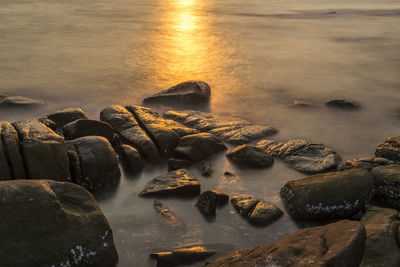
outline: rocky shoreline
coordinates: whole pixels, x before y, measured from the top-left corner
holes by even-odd
[[[206,266],[400,266],[399,232],[400,186],[400,136],[390,137],[376,146],[375,158],[360,158],[341,163],[341,157],[332,149],[323,144],[308,140],[271,140],[277,129],[268,125],[259,125],[231,118],[223,118],[195,110],[170,110],[161,114],[152,108],[136,105],[123,106],[113,105],[100,110],[100,120],[89,119],[82,109],[75,107],[63,109],[34,120],[12,122],[0,121],[0,212],[5,219],[0,220],[0,232],[4,239],[0,246],[0,266],[116,266],[118,258],[113,239],[112,230],[92,194],[117,189],[121,178],[120,163],[126,173],[137,176],[144,168],[168,163],[168,171],[147,182],[139,197],[154,198],[172,197],[197,199],[192,212],[199,212],[211,223],[218,215],[218,208],[229,203],[249,224],[264,228],[278,220],[285,212],[295,220],[325,224],[300,230],[279,241],[254,248],[234,251],[211,262]],[[206,177],[212,173],[211,162],[214,156],[224,153],[234,166],[244,169],[270,168],[279,159],[292,168],[310,176],[289,181],[281,188],[280,194],[286,211],[263,199],[241,194],[229,194],[216,190],[203,190],[199,181],[189,170],[199,166]],[[212,89],[204,82],[190,81],[175,86],[146,99],[145,103],[186,102],[196,104],[208,102]],[[151,256],[157,260],[157,266],[173,266],[202,260],[217,253],[205,245],[155,253]],[[178,233],[185,223],[160,200],[154,200],[154,208],[165,225]],[[352,110],[360,106],[342,100],[330,102],[328,106]]]

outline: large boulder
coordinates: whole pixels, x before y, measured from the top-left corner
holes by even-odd
[[[141,157],[138,151],[134,148],[128,145],[121,145],[119,151],[121,161],[126,173],[129,175],[134,175],[142,171],[144,165],[142,161]]]
[[[375,152],[376,157],[381,157],[394,161],[400,161],[400,136],[394,136],[392,137],[386,138],[385,141],[379,144],[378,145]]]
[[[370,200],[373,188],[373,181],[372,177],[368,171],[361,169],[353,169],[340,172],[332,172],[312,175],[308,177],[287,182],[281,190],[281,194],[283,201],[290,216],[294,218],[308,220],[324,220],[344,218],[349,218],[364,208],[365,204]]]
[[[379,166],[372,169],[371,173],[373,177],[375,185],[374,196],[374,200],[375,200],[388,207],[394,208],[400,210],[400,165],[394,164],[393,165],[383,166]]]
[[[54,123],[55,127],[58,129],[60,129],[65,125],[71,122],[81,119],[87,119],[87,115],[86,114],[81,108],[73,107],[68,107],[70,108],[65,108],[57,111],[53,113],[48,114],[42,118],[40,119],[43,123],[47,119]]]
[[[257,143],[257,147],[261,148],[274,157],[278,157],[285,161],[293,168],[302,172],[313,174],[330,170],[335,169],[340,161],[340,157],[336,153],[336,152],[322,144],[310,142],[303,140],[291,140],[282,142],[270,140],[263,140]]]
[[[190,104],[205,103],[209,101],[211,95],[211,91],[210,87],[206,82],[202,81],[187,81],[176,85],[168,89],[161,91],[157,93],[152,96],[148,97],[143,100],[144,103],[151,103],[174,104]]]
[[[170,251],[151,253],[151,257],[157,259],[157,267],[171,267],[180,265],[185,264],[192,264],[196,262],[204,259],[216,253],[216,251],[208,248],[204,246],[195,246],[197,247],[183,248],[177,249]]]
[[[364,215],[361,221],[365,226],[367,238],[366,243],[366,247],[361,267],[377,267],[381,266],[390,267],[396,267],[400,266],[400,250],[397,239],[400,222],[399,211],[392,209],[388,209],[375,206],[368,206]]]
[[[213,135],[208,133],[200,133],[198,134],[188,135],[181,138],[176,148],[175,149],[175,153],[186,158],[191,160],[192,162],[196,162],[207,158],[215,154],[223,151],[227,149],[227,148],[220,139]]]
[[[216,117],[208,113],[197,111],[185,110],[187,111],[169,111],[164,113],[164,117],[175,120],[189,127],[194,128],[200,131],[212,133],[227,142],[233,144],[240,145],[277,133],[276,129],[267,125],[259,125],[240,120],[232,119],[228,119]]]
[[[1,197],[0,204],[0,234],[1,238],[0,251],[1,266],[16,266],[20,267],[43,266],[88,266],[111,267],[115,266],[118,260],[118,255],[114,245],[112,230],[92,194],[81,187],[72,183],[58,182],[47,180],[16,180],[12,181],[0,182],[0,193]]]
[[[78,184],[84,187],[91,192],[94,192],[116,187],[119,183],[121,175],[116,154],[113,149],[109,141],[103,137],[97,136],[88,136],[75,139],[67,142],[68,147],[68,151],[70,155],[74,181]]]
[[[341,267],[354,267],[359,265],[362,259],[364,253],[366,236],[364,227],[360,222],[356,221],[343,220],[338,222],[322,226],[303,229],[296,232],[277,242],[259,246],[255,248],[234,251],[206,265],[208,267],[242,267],[265,266],[283,266],[281,267],[297,266],[302,267],[311,266],[326,267],[324,266]]]
[[[70,140],[86,136],[101,136],[107,139],[112,143],[114,136],[114,131],[112,127],[107,123],[101,121],[85,119],[81,119],[74,121],[67,124],[62,128],[63,133],[66,140]]]
[[[156,177],[147,184],[144,190],[138,195],[143,197],[146,196],[194,196],[199,195],[200,191],[200,184],[196,178],[188,170],[184,169],[179,169]]]
[[[0,96],[0,108],[35,108],[41,106],[45,104],[45,102],[40,100],[27,97],[19,96]]]
[[[258,147],[247,145],[242,145],[237,147],[232,150],[226,155],[231,161],[237,165],[242,168],[263,168],[272,166],[274,162],[274,158],[266,152]]]
[[[27,178],[34,179],[50,179],[60,181],[71,181],[69,159],[64,139],[42,123],[36,120],[32,120],[30,121],[19,121],[12,124],[14,126],[18,133],[20,145],[20,150],[22,154],[26,170]]]
[[[105,108],[101,111],[100,118],[102,121],[106,122],[111,125],[119,136],[122,142],[127,144],[137,149],[144,158],[151,162],[156,163],[161,161],[160,155],[158,149],[156,145],[153,141],[147,134],[140,126],[134,117],[133,114],[123,107],[117,105],[113,105]]]

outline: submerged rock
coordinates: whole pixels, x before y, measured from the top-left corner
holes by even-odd
[[[199,165],[199,170],[202,176],[207,177],[211,176],[213,172],[213,170],[210,162],[203,162],[203,163]]]
[[[240,167],[245,168],[263,168],[272,166],[274,162],[274,158],[266,152],[258,147],[247,145],[242,145],[235,148],[226,155],[230,160]]]
[[[193,165],[193,162],[187,159],[177,158],[169,158],[167,163],[168,165],[168,171],[171,171],[184,168],[187,168]]]
[[[150,257],[157,259],[157,267],[170,267],[179,265],[184,264],[190,264],[204,259],[216,253],[216,251],[208,249],[202,246],[198,246],[194,247],[177,249],[171,251],[163,252],[152,253]]]
[[[189,171],[185,169],[179,169],[156,177],[152,180],[146,185],[144,190],[138,195],[142,197],[147,196],[194,196],[199,195],[200,191],[200,184],[196,178]]]
[[[200,81],[186,81],[170,88],[157,93],[152,96],[148,97],[143,100],[144,103],[150,103],[173,104],[190,104],[205,103],[209,101],[211,95],[211,91],[210,87],[206,82]]]
[[[80,119],[69,123],[65,125],[62,129],[65,139],[70,140],[86,136],[101,136],[107,139],[112,143],[114,136],[114,131],[112,127],[107,123],[101,121],[85,119]]]
[[[308,177],[287,182],[281,190],[281,196],[288,212],[293,218],[309,220],[324,220],[345,218],[349,218],[362,210],[371,197],[373,186],[373,181],[372,177],[368,171],[360,169],[353,169],[340,172],[332,172],[312,175]]]
[[[4,97],[0,97],[0,108],[33,108],[41,106],[45,104],[45,102],[40,100],[27,97],[19,96],[2,96]]]
[[[400,165],[395,164],[397,165],[379,166],[372,169],[371,173],[373,177],[375,185],[374,196],[374,200],[375,200],[384,205],[391,208],[400,209]]]
[[[0,182],[1,207],[0,212],[0,235],[3,239],[0,243],[0,252],[1,266],[16,266],[20,267],[43,266],[86,266],[113,267],[117,264],[118,256],[113,239],[113,235],[109,225],[92,194],[80,186],[69,183],[44,180],[16,180],[12,181]]]
[[[364,215],[361,221],[365,226],[367,238],[366,243],[366,247],[363,259],[360,266],[363,267],[383,266],[388,267],[396,267],[400,266],[400,249],[398,245],[397,239],[400,222],[399,212],[397,210],[382,208],[374,206],[368,206]]]
[[[74,107],[69,107],[71,108],[66,108],[49,114],[42,118],[40,120],[48,126],[49,122],[45,123],[45,121],[49,120],[54,123],[56,128],[60,129],[65,125],[71,122],[81,119],[86,119],[88,118],[85,112],[80,108]],[[54,130],[56,129],[51,128]]]
[[[208,267],[223,267],[227,266],[232,267],[276,266],[325,266],[348,267],[358,266],[362,259],[364,253],[366,236],[364,227],[360,222],[356,221],[343,220],[338,222],[323,226],[307,228],[296,232],[277,242],[259,246],[255,248],[234,251],[206,265]]]
[[[198,134],[188,135],[181,138],[176,148],[175,149],[175,153],[186,158],[191,160],[192,162],[196,162],[200,160],[206,159],[214,154],[221,152],[227,149],[227,148],[220,139],[213,135],[208,133],[200,133]]]
[[[296,107],[307,108],[314,107],[314,105],[308,102],[301,100],[294,100],[294,101],[290,103],[290,107]]]
[[[140,156],[139,152],[134,148],[128,145],[121,145],[119,154],[126,173],[129,175],[134,175],[142,171],[144,165]]]
[[[196,111],[187,110],[185,111],[169,111],[164,113],[164,117],[178,121],[187,126],[203,132],[208,132],[217,136],[223,140],[232,144],[240,145],[277,133],[276,129],[267,125],[258,125],[243,121],[237,120],[219,118],[207,113]]]
[[[400,136],[394,136],[392,137],[386,138],[384,142],[379,144],[375,152],[376,157],[380,157],[388,159],[394,161],[400,161]]]
[[[327,106],[335,108],[347,109],[351,110],[354,109],[358,109],[359,107],[359,105],[353,102],[349,101],[345,99],[330,99],[326,104]]]
[[[269,154],[275,157],[279,157],[286,162],[293,168],[302,172],[313,174],[314,173],[324,172],[330,170],[335,169],[340,161],[340,158],[335,151],[320,143],[315,143],[302,140],[291,140],[282,142],[270,140],[263,140],[257,143],[257,147],[262,149]]]
[[[158,200],[154,200],[153,204],[154,208],[156,211],[160,216],[162,220],[171,230],[176,231],[182,230],[184,227],[184,225],[180,218],[179,218],[169,209]]]
[[[372,170],[374,167],[381,166],[389,165],[394,163],[394,162],[387,159],[378,157],[373,157],[375,158],[362,158],[350,160],[346,161],[340,168],[342,170],[348,169],[359,168],[368,170]]]
[[[198,200],[195,204],[195,205],[203,215],[207,218],[213,219],[215,217],[216,213],[216,207],[225,205],[228,201],[229,200],[229,196],[224,193],[220,191],[212,190],[209,190],[202,192]]]

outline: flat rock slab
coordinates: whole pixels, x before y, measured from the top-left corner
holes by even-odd
[[[184,224],[180,218],[173,212],[158,200],[154,200],[153,205],[153,206],[156,211],[160,216],[163,223],[169,227],[172,231],[176,232],[184,229]]]
[[[163,252],[152,253],[150,257],[157,259],[157,267],[170,267],[185,264],[195,263],[196,262],[204,259],[216,253],[216,250],[211,250],[205,247],[201,246],[194,247],[177,249],[171,251]]]
[[[13,181],[0,182],[0,193],[1,197],[0,204],[0,235],[3,239],[0,243],[0,252],[1,266],[16,266],[21,267],[44,266],[89,266],[114,267],[118,260],[118,255],[114,245],[113,234],[107,221],[93,195],[82,187],[71,183],[59,182],[47,180],[15,180]]]
[[[147,196],[194,196],[199,195],[200,191],[200,184],[196,178],[188,170],[184,169],[179,169],[156,177],[152,180],[146,185],[144,190],[138,195],[142,197]]]
[[[226,155],[233,163],[242,168],[264,168],[272,166],[274,162],[274,158],[269,154],[260,148],[254,146],[246,145],[242,145],[237,147],[232,150]]]
[[[340,158],[335,151],[322,144],[310,142],[303,140],[291,140],[282,142],[270,140],[261,140],[256,146],[262,149],[269,154],[275,157],[278,157],[288,163],[293,168],[299,171],[312,174],[315,173],[324,172],[330,170],[335,169],[340,161]]]
[[[259,125],[239,120],[219,118],[208,113],[197,111],[185,110],[187,111],[169,111],[164,113],[164,117],[178,121],[187,126],[203,132],[209,132],[229,143],[238,145],[245,144],[258,139],[278,133],[276,129],[267,125]]]
[[[387,138],[386,138],[384,142],[378,144],[377,148],[375,152],[376,157],[380,157],[388,159],[394,161],[400,161],[400,136],[395,136]]]
[[[364,254],[366,235],[363,225],[357,221],[342,220],[338,222],[323,226],[307,228],[296,232],[277,242],[259,246],[255,248],[234,251],[206,265],[208,267],[243,267],[266,266],[297,266],[301,267],[316,266],[321,267],[325,266],[344,267],[353,267],[359,265]]]
[[[281,196],[288,212],[293,218],[308,220],[324,220],[345,218],[349,218],[364,208],[365,204],[370,200],[373,188],[373,178],[367,170],[357,169],[353,169],[340,172],[335,172],[316,174],[308,177],[287,182],[281,190]]]
[[[367,236],[366,247],[361,267],[383,266],[388,267],[396,267],[400,266],[400,250],[397,239],[400,222],[399,212],[397,210],[384,208],[373,206],[368,206],[364,215],[361,221],[365,227]]]
[[[374,167],[390,165],[394,163],[393,161],[384,158],[378,157],[375,157],[371,158],[362,158],[350,160],[346,161],[340,168],[342,170],[348,169],[359,168],[368,170],[372,170]]]
[[[35,108],[44,105],[45,103],[44,101],[27,97],[19,96],[3,96],[5,97],[0,97],[0,108]]]
[[[206,82],[200,81],[186,81],[170,88],[157,93],[152,96],[148,97],[143,100],[144,103],[149,103],[172,104],[191,104],[206,103],[210,100],[211,92],[210,86]]]
[[[400,165],[396,164],[385,166],[379,166],[372,169],[371,173],[373,177],[375,185],[374,196],[374,200],[378,201],[381,204],[387,207],[398,209],[400,209]]]
[[[89,136],[101,136],[107,139],[112,143],[114,136],[114,129],[107,123],[101,121],[85,119],[80,119],[69,123],[63,126],[62,131],[66,140],[70,140],[82,137]]]

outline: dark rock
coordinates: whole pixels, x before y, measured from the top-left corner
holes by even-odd
[[[178,169],[187,168],[193,165],[192,161],[191,161],[187,159],[173,158],[169,158],[168,161],[168,171],[173,171]]]
[[[324,220],[344,218],[349,218],[364,208],[365,205],[369,200],[372,194],[373,184],[373,180],[368,171],[360,169],[353,169],[340,172],[335,172],[316,174],[308,177],[287,182],[281,190],[281,195],[289,215],[295,218],[309,220]]]
[[[216,250],[210,250],[205,247],[201,246],[197,246],[195,247],[178,249],[166,252],[162,252],[152,253],[150,256],[157,259],[157,267],[170,267],[179,265],[184,264],[190,264],[204,259],[216,253]]]
[[[83,119],[87,119],[87,115],[86,114],[82,109],[75,107],[69,107],[71,108],[66,108],[47,115],[43,118],[41,120],[47,119],[51,120],[55,124],[57,128],[61,128],[65,125],[76,120]]]
[[[212,175],[213,171],[212,166],[211,168],[211,163],[209,162],[205,162],[201,164],[200,163],[199,170],[202,176],[206,177],[210,177]]]
[[[151,139],[146,133],[139,125],[132,114],[126,109],[120,106],[116,105],[112,105],[105,108],[101,111],[100,118],[101,120],[110,124],[114,129],[119,136],[122,142],[127,144],[137,149],[144,158],[149,161],[153,163],[157,163],[161,161],[160,155],[157,147]]]
[[[248,145],[242,145],[237,147],[231,151],[226,155],[231,161],[240,167],[245,168],[263,168],[272,166],[274,162],[274,158],[266,152],[260,148],[254,146]]]
[[[34,179],[50,179],[60,181],[70,181],[71,179],[69,161],[67,150],[65,144],[64,139],[42,123],[36,120],[30,121],[21,121],[13,123],[14,126],[18,133],[20,144],[20,150],[22,154],[26,172],[27,178]]]
[[[232,267],[275,266],[297,266],[301,267],[312,266],[319,266],[350,267],[359,266],[364,253],[366,236],[364,227],[360,222],[356,221],[343,220],[338,222],[322,226],[307,228],[298,231],[277,242],[259,246],[255,248],[234,251],[206,265],[208,267],[223,267],[227,266]]]
[[[366,243],[366,248],[362,262],[360,266],[363,267],[381,266],[390,267],[396,267],[400,266],[400,249],[397,242],[397,235],[400,223],[399,211],[398,210],[382,208],[374,206],[368,206],[361,222],[364,224],[366,231],[367,238]]]
[[[138,195],[143,197],[146,196],[194,196],[199,195],[200,191],[200,185],[196,178],[186,169],[179,169],[156,177],[147,184],[144,190]]]
[[[261,201],[250,196],[245,195],[241,195],[239,196],[235,196],[231,197],[231,200],[230,200],[235,209],[239,212],[239,214],[246,218],[248,217],[250,213],[254,210],[255,206]]]
[[[269,154],[275,157],[279,157],[286,162],[293,168],[302,172],[313,174],[330,170],[335,169],[340,161],[340,157],[336,153],[336,152],[322,144],[309,142],[302,140],[292,140],[281,142],[270,140],[261,140],[256,146],[264,150]]]
[[[184,225],[181,219],[177,217],[174,213],[159,201],[158,200],[154,200],[153,204],[154,208],[156,211],[160,216],[162,220],[171,230],[176,231],[182,230],[184,227]]]
[[[13,178],[13,176],[10,164],[7,156],[6,151],[4,148],[4,145],[1,137],[2,133],[2,127],[0,127],[0,180],[9,180]]]
[[[0,108],[35,108],[41,106],[45,104],[45,102],[40,100],[27,97],[19,96],[10,96],[6,97],[0,98]]]
[[[388,159],[394,161],[400,161],[400,136],[396,136],[392,137],[386,138],[384,142],[379,144],[375,152],[376,157],[380,157]]]
[[[178,145],[175,150],[175,153],[182,156],[187,158],[194,162],[205,159],[215,154],[223,151],[228,148],[215,136],[211,134],[207,133],[200,133],[198,134],[188,135],[181,138],[179,141]]]
[[[164,117],[178,121],[187,126],[203,132],[208,132],[217,136],[227,142],[238,145],[247,143],[277,133],[276,129],[267,125],[258,125],[247,122],[236,120],[219,118],[211,115],[211,114],[198,111],[189,111],[169,111],[164,113]]]
[[[91,192],[94,192],[116,187],[119,183],[121,175],[116,154],[108,140],[103,137],[95,136],[88,136],[75,139],[67,142],[68,146],[68,150],[70,155],[75,182],[84,187]]]
[[[343,99],[330,99],[326,104],[327,106],[335,108],[347,109],[351,110],[354,109],[358,109],[359,107],[359,105],[353,102]]]
[[[161,154],[171,154],[175,148],[178,142],[180,137],[187,135],[198,133],[197,129],[192,129],[185,126],[179,123],[169,119],[165,119],[159,116],[157,112],[151,109],[145,107],[137,106],[127,106],[126,109],[132,113],[141,126],[151,138],[158,147]]]
[[[373,169],[374,167],[381,166],[389,165],[394,163],[394,162],[384,158],[373,157],[375,158],[362,158],[350,160],[346,161],[340,168],[342,170],[357,168],[369,170]]]
[[[372,169],[371,173],[373,177],[375,185],[374,196],[374,200],[375,200],[384,205],[391,208],[400,209],[400,165],[395,164],[397,165],[379,166]]]
[[[0,143],[3,143],[0,146],[0,151],[3,150],[3,153],[5,153],[6,161],[3,157],[0,161],[0,165],[8,163],[8,167],[0,167],[0,171],[2,174],[0,175],[3,179],[7,177],[4,173],[8,169],[13,179],[25,179],[26,177],[25,169],[19,147],[19,141],[18,134],[14,127],[9,123],[5,121],[0,121]],[[3,155],[0,152],[0,157]]]
[[[174,86],[166,90],[161,91],[152,96],[145,98],[143,102],[146,103],[151,103],[174,104],[188,104],[205,103],[209,101],[211,95],[211,91],[210,86],[206,83],[202,81],[187,81]]]
[[[112,127],[107,123],[101,121],[85,119],[80,119],[67,124],[63,128],[63,132],[65,139],[70,140],[86,136],[101,136],[107,138],[111,142],[113,141],[114,131]]]
[[[109,225],[93,196],[83,188],[75,184],[45,180],[17,180],[13,181],[0,182],[1,207],[0,212],[0,235],[2,239],[0,246],[0,252],[1,266],[16,266],[21,267],[44,266],[93,266],[112,267],[116,265],[118,260],[118,255],[114,245],[113,235]]]
[[[133,175],[138,173],[142,171],[143,167],[143,163],[139,153],[136,149],[128,145],[121,145],[120,150],[121,160],[125,170],[127,174],[131,174]]]
[[[195,205],[204,216],[211,219],[215,217],[216,213],[216,208],[217,206],[221,206],[227,203],[229,199],[229,196],[224,193],[220,191],[211,190],[207,190],[207,191],[202,192],[198,200]]]
[[[51,120],[45,117],[41,117],[43,118],[39,118],[38,121],[39,121],[49,128],[53,130],[54,131],[59,131],[59,130],[56,124]]]

